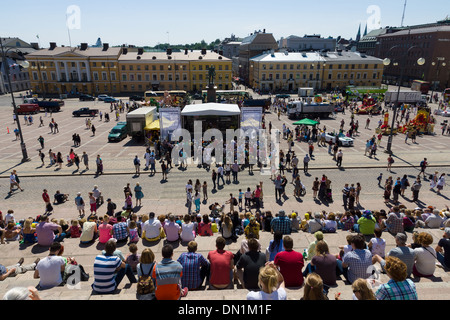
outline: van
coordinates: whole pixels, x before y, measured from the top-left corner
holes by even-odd
[[[108,136],[108,142],[119,141],[120,141],[126,138],[127,136],[127,126],[126,122],[119,122],[116,126],[112,128]]]
[[[40,110],[40,108],[38,104],[22,104],[17,107],[17,113],[20,114],[35,114],[39,112]]]

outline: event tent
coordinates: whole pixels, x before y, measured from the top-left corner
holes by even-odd
[[[294,121],[293,125],[308,125],[313,126],[319,123],[319,122],[306,118],[303,119],[295,122]]]
[[[196,104],[186,105],[181,112],[181,116],[233,116],[240,115],[241,112],[239,106],[236,104],[209,103],[208,103],[202,104]]]

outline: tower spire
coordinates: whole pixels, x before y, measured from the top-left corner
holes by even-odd
[[[359,25],[358,32],[356,38],[356,42],[359,42],[361,37],[361,22]]]

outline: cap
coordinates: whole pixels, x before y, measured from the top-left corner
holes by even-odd
[[[435,209],[434,208],[433,206],[428,206],[427,208],[431,210]]]
[[[108,197],[107,201],[111,201],[110,197],[109,199]]]

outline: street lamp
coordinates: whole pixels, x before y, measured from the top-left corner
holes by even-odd
[[[387,145],[386,153],[392,154],[392,149],[393,131],[395,123],[396,116],[398,105],[400,90],[403,79],[405,68],[404,62],[401,67],[400,76],[398,82],[398,88],[396,101],[394,105],[394,110],[390,132]],[[404,54],[401,58],[401,62],[405,61],[408,54],[412,49],[421,47],[417,46],[411,46]],[[384,66],[389,66],[391,63],[391,59],[386,57],[383,61]],[[420,66],[424,65],[425,59],[421,57],[417,60],[417,64]],[[393,49],[401,47],[398,45],[390,48],[386,55],[388,55]],[[399,66],[398,62],[393,62],[393,66]]]
[[[437,83],[439,80],[439,72],[440,66],[445,67],[446,65],[445,61],[445,57],[437,57],[438,61],[437,63],[433,61],[432,63],[431,63],[433,67],[437,65],[436,72],[436,80],[432,89],[431,97],[431,101],[433,101],[433,95],[435,90],[436,92]]]
[[[25,143],[23,137],[19,118],[16,103],[15,105],[15,100],[9,72],[10,72],[9,66],[6,59],[6,53],[11,50],[16,50],[16,53],[23,57],[23,53],[21,51],[14,48],[10,48],[5,51],[2,43],[1,36],[0,38],[0,46],[2,54],[2,60],[7,78],[8,83],[10,91],[13,107],[19,133],[20,140],[20,144],[23,156],[21,162],[26,162],[31,160],[28,157]],[[28,61],[24,60],[18,60],[18,64],[23,67],[26,68],[30,67]]]

